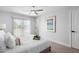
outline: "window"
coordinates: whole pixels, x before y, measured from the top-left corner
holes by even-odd
[[[14,19],[13,22],[13,34],[18,37],[24,37],[25,35],[29,35],[31,31],[30,32],[30,28],[31,24],[29,23],[31,23],[30,20],[17,19]]]

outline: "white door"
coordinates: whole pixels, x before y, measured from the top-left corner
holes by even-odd
[[[71,30],[72,34],[72,47],[75,48],[79,49],[79,10],[73,10],[72,13],[72,32]]]

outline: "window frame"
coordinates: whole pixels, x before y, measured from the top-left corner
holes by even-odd
[[[14,36],[14,20],[16,19],[23,20],[27,20],[23,18],[13,17],[12,18],[12,33]],[[31,26],[31,20],[30,22],[30,28]],[[30,20],[30,19],[29,18],[29,20]],[[31,31],[31,28],[30,29]]]

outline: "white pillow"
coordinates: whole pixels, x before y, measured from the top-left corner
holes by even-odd
[[[6,47],[5,42],[0,40],[0,52],[3,51],[7,50],[6,49]]]
[[[7,47],[11,49],[15,47],[16,45],[15,41],[15,37],[10,33],[8,33],[10,32],[6,33],[5,38],[5,42]]]
[[[4,36],[5,36],[5,32],[1,30],[0,33],[0,51],[4,51],[6,48]]]

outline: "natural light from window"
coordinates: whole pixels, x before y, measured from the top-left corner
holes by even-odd
[[[25,37],[25,36],[30,34],[31,33],[30,28],[31,30],[31,24],[30,20],[18,19],[14,19],[13,22],[13,34],[17,37]]]

